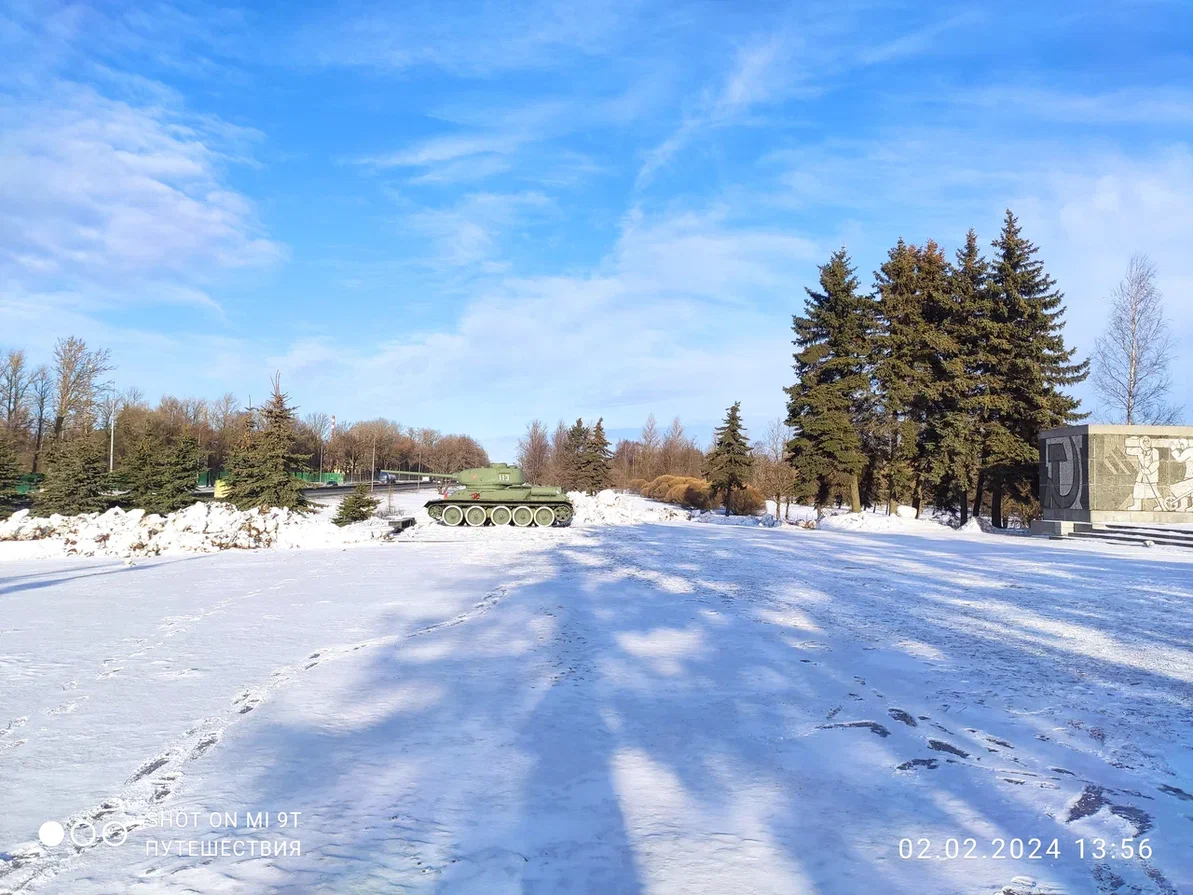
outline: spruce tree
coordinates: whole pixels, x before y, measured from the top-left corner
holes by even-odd
[[[930,240],[917,254],[917,277],[924,323],[922,394],[913,402],[920,424],[916,461],[917,480],[921,485],[916,494],[917,510],[924,495],[930,496],[936,506],[942,508],[960,506],[962,525],[966,520],[969,486],[973,477],[977,454],[975,449],[976,375],[980,354],[970,354],[976,347],[971,302],[963,302],[955,291],[955,275],[938,245]]]
[[[1063,295],[1036,256],[1039,248],[1023,237],[1017,219],[1008,208],[999,238],[992,243],[995,250],[990,279],[994,326],[1000,351],[994,426],[989,435],[987,462],[992,480],[992,521],[995,526],[1005,527],[1001,503],[1007,491],[1020,499],[1039,494],[1037,437],[1042,429],[1073,423],[1085,417],[1078,410],[1080,402],[1061,390],[1084,380],[1089,375],[1089,361],[1074,363],[1075,349],[1065,347]]]
[[[367,483],[361,482],[356,485],[352,493],[348,495],[343,499],[333,520],[336,525],[343,526],[357,522],[365,521],[371,518],[380,502],[370,494]]]
[[[882,454],[872,461],[882,469],[881,479],[890,514],[914,486],[919,428],[923,415],[923,401],[928,387],[926,357],[928,340],[917,266],[919,250],[899,239],[896,246],[889,251],[887,260],[875,274],[877,326],[871,337],[873,372],[878,408],[875,430]]]
[[[870,340],[876,323],[872,300],[857,294],[858,281],[846,250],[841,248],[820,269],[821,293],[806,288],[805,317],[794,316],[796,384],[786,389],[789,398],[786,424],[793,428],[794,436],[787,446],[787,455],[801,481],[815,483],[816,506],[824,506],[835,484],[847,486],[853,511],[861,511],[859,475],[867,465],[862,449],[862,433],[868,427],[872,414],[869,368]]]
[[[714,431],[714,444],[707,458],[709,480],[715,492],[722,494],[727,515],[733,513],[733,490],[744,488],[752,466],[752,458],[749,442],[740,418],[740,402],[735,402],[728,410],[724,423]]]
[[[117,474],[117,484],[124,492],[119,499],[121,505],[164,515],[184,508],[195,502],[194,491],[197,480],[196,472],[199,454],[197,442],[192,436],[182,436],[171,446],[150,437],[140,439],[122,462]]]
[[[565,491],[579,490],[582,486],[581,477],[581,467],[583,450],[590,437],[589,429],[584,424],[582,418],[578,418],[575,423],[568,431],[559,468],[561,484]]]
[[[154,493],[157,486],[157,475],[162,445],[156,439],[146,436],[138,440],[122,460],[117,470],[115,481],[118,488],[124,492],[119,499],[121,505],[130,508],[140,508],[150,512]]]
[[[612,485],[612,454],[603,426],[603,417],[589,430],[585,430],[585,439],[580,450],[578,466],[577,487],[592,495]]]
[[[199,459],[198,443],[192,436],[182,436],[173,445],[159,453],[157,467],[157,480],[151,512],[165,514],[177,511],[193,504],[196,499],[193,494],[197,481],[197,470]]]
[[[973,514],[979,516],[983,500],[984,484],[983,471],[991,425],[995,419],[994,406],[1000,391],[997,380],[1000,330],[994,313],[993,296],[989,282],[989,264],[981,254],[976,233],[971,228],[967,233],[965,246],[957,251],[950,275],[953,308],[949,328],[963,361],[966,379],[967,407],[966,433],[957,437],[969,438],[968,450],[958,447],[950,459],[957,477],[963,478],[967,495],[970,483],[974,486]],[[962,499],[960,509],[960,523],[965,524],[968,516],[967,500]]]
[[[262,408],[230,457],[227,478],[227,500],[242,509],[261,507],[297,508],[306,505],[300,490],[306,485],[294,475],[306,467],[308,456],[294,451],[296,437],[294,409],[287,404],[287,396],[280,391],[280,382],[275,378],[273,395],[268,403]]]
[[[82,436],[69,441],[57,441],[52,448],[49,464],[43,486],[35,500],[35,509],[39,515],[59,514],[68,515],[106,510],[111,502],[109,494],[112,484],[108,469],[107,446],[103,440],[92,436]]]
[[[0,519],[8,518],[11,514],[21,508],[25,502],[24,496],[19,493],[17,489],[20,479],[20,474],[17,455],[6,439],[0,437]]]

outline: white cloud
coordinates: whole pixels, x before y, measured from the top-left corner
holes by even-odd
[[[85,295],[88,302],[146,300],[216,307],[205,287],[219,271],[268,265],[283,257],[284,249],[263,232],[248,198],[224,185],[223,168],[230,158],[242,155],[254,132],[224,126],[215,119],[191,118],[163,106],[134,106],[107,98],[88,88],[57,81],[36,102],[9,97],[0,104],[0,277],[29,291],[55,293],[63,289]]]
[[[395,167],[423,167],[442,162],[452,162],[477,156],[502,155],[511,153],[525,142],[525,137],[508,133],[492,133],[434,137],[402,150],[378,156],[363,158],[360,163],[380,168]]]
[[[679,413],[692,420],[715,416],[734,400],[744,400],[748,412],[761,418],[777,415],[782,409],[782,389],[790,377],[789,298],[820,254],[817,245],[790,233],[736,226],[720,210],[652,219],[636,213],[627,218],[613,253],[592,271],[571,276],[505,277],[490,282],[450,327],[393,338],[378,348],[346,349],[324,359],[325,346],[296,345],[291,368],[281,365],[284,377],[293,374],[295,392],[317,397],[307,402],[330,407],[334,395],[344,417],[382,411],[487,436],[501,435],[536,415],[552,419],[559,414],[605,415],[610,426],[636,425],[652,410],[665,414]],[[343,396],[342,382],[356,383],[349,398]],[[467,420],[460,418],[461,401],[469,408]]]
[[[789,86],[791,54],[793,49],[790,38],[785,33],[777,33],[740,48],[725,81],[717,91],[705,94],[698,103],[696,109],[685,116],[679,127],[662,142],[648,152],[637,176],[636,187],[642,188],[649,184],[654,175],[703,130],[732,123],[754,105],[767,102],[785,94]]]
[[[1017,117],[1028,115],[1054,123],[1059,122],[1085,124],[1103,127],[1118,125],[1168,125],[1185,126],[1193,124],[1193,91],[1174,89],[1122,89],[1099,93],[1082,93],[1032,87],[1001,86],[959,94],[952,102],[969,103],[991,110],[1000,110]]]
[[[973,11],[964,11],[948,18],[930,23],[921,28],[863,49],[859,55],[859,60],[866,65],[882,64],[920,55],[942,46],[941,37],[951,31],[980,21],[980,16]]]
[[[541,192],[526,191],[518,193],[500,193],[482,192],[465,195],[448,208],[419,210],[402,217],[402,227],[408,231],[430,239],[437,248],[436,255],[424,259],[436,266],[463,267],[488,261],[492,264],[499,253],[500,238],[511,228],[533,215],[539,215],[553,209],[553,202]]]

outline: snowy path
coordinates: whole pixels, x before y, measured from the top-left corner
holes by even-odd
[[[426,530],[422,541],[344,551],[230,554],[142,563],[42,561],[0,564],[0,853],[0,892],[139,893],[226,892],[820,892],[995,893],[1021,876],[1015,891],[1179,893],[1193,884],[1193,557],[973,535],[838,533],[671,524],[543,532]],[[41,821],[83,816],[140,824],[122,847],[44,848],[31,842]],[[300,842],[300,856],[149,856],[149,840],[247,841],[266,837]],[[1151,859],[1095,858],[1095,839],[1149,838]],[[302,813],[297,829],[246,830],[244,812]],[[200,829],[150,829],[157,811],[201,813]],[[1005,856],[1035,837],[1044,860],[992,858],[1000,838]],[[901,838],[929,839],[930,860],[900,859]],[[943,860],[947,839],[974,839],[974,859]],[[237,812],[237,829],[209,829],[209,812]],[[1043,854],[1057,838],[1060,858]]]

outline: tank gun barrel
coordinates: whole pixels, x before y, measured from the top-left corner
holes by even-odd
[[[408,476],[420,478],[426,478],[450,481],[459,481],[459,476],[455,474],[451,474],[423,471],[381,470],[381,474],[392,476]]]

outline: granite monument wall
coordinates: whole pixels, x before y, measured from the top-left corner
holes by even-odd
[[[1193,523],[1193,427],[1086,425],[1047,430],[1040,434],[1040,499],[1044,521],[1131,524]]]

